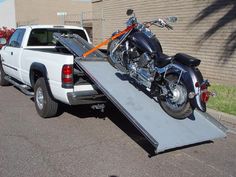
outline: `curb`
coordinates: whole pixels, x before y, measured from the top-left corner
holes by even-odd
[[[224,121],[234,124],[236,124],[236,116],[221,112],[208,108],[207,111],[210,115],[214,116],[216,119],[222,121],[220,120]]]
[[[230,130],[228,131],[234,134],[236,134],[236,116],[221,112],[211,109],[208,108],[207,111],[207,113],[214,117],[215,118]]]

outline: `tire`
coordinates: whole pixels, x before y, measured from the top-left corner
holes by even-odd
[[[178,84],[176,84],[178,81],[178,76],[176,75],[171,74],[166,77],[170,85],[170,88],[174,89],[172,90],[174,91],[178,91],[176,92],[178,96],[169,98],[161,99],[159,99],[159,102],[164,111],[169,115],[177,119],[183,119],[189,117],[192,113],[193,111],[188,98],[188,93],[187,88],[185,84],[181,79]],[[177,106],[173,106],[175,105],[170,103],[176,103]],[[176,85],[172,87],[173,86],[171,84]],[[176,101],[172,101],[176,99]],[[179,106],[178,104],[179,102]]]
[[[118,62],[114,62],[112,58],[111,59],[110,54],[111,52],[119,41],[119,39],[114,39],[116,40],[111,40],[113,41],[109,42],[107,50],[107,57],[108,55],[107,59],[110,64],[115,68],[123,72],[127,72],[126,66],[125,68],[121,61],[124,60],[120,58],[119,53],[120,52],[122,52],[119,49],[119,48],[115,51],[113,55],[115,55],[113,56],[117,58],[115,59],[120,61]]]
[[[2,64],[0,61],[0,86],[6,86],[10,85],[9,82],[4,79],[4,78],[6,75],[3,69]]]
[[[114,39],[116,40],[113,40],[108,43],[107,52],[107,57],[108,55],[107,59],[110,64],[115,68],[116,68],[115,64],[111,58],[110,59],[110,55],[111,49],[112,51],[114,47],[112,46],[115,45],[116,42],[117,44],[118,40],[119,39]]]
[[[34,100],[36,109],[39,115],[43,118],[48,118],[57,116],[58,110],[58,106],[59,108],[58,102],[54,101],[54,99],[50,96],[49,91],[47,88],[46,83],[44,78],[39,78],[36,82],[34,89]]]

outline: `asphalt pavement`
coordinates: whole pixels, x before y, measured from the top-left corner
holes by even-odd
[[[230,127],[235,127],[235,125],[229,125],[230,129],[227,138],[214,141],[214,143],[210,142],[175,150],[149,157],[149,153],[153,150],[151,145],[147,141],[114,106],[110,105],[105,113],[101,113],[92,110],[87,106],[72,107],[64,105],[61,106],[62,113],[58,118],[44,119],[40,118],[36,112],[33,100],[23,94],[15,88],[11,87],[0,87],[0,177],[158,177],[180,177],[184,176],[189,177],[202,177],[209,176],[216,177],[221,176],[228,177],[236,176],[236,132]]]

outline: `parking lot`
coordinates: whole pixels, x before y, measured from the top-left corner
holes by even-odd
[[[43,119],[38,116],[35,109],[33,100],[29,97],[25,96],[14,87],[0,87],[0,177],[31,177],[35,176],[40,177],[107,177],[126,177],[130,176],[148,177],[191,176],[195,177],[204,176],[236,176],[236,134],[234,130],[230,131],[227,138],[193,146],[175,150],[149,157],[149,155],[152,151],[152,147],[145,139],[126,119],[117,109],[110,105],[104,114],[91,110],[88,106],[72,107],[62,105],[61,109],[63,113],[57,118]]]

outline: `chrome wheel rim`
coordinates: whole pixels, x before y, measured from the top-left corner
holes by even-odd
[[[167,103],[171,109],[177,110],[181,109],[181,108],[187,101],[187,90],[183,85],[179,84],[170,84],[170,89],[172,93],[172,95],[167,99]]]
[[[109,53],[110,51],[110,56],[112,60],[114,63],[118,63],[119,60],[120,62],[120,58],[117,52],[118,49],[112,54],[113,49],[115,48],[118,42],[118,40],[117,42],[116,40],[112,42],[110,48]]]
[[[181,85],[174,85],[171,90],[172,90],[173,95],[171,99],[171,101],[177,104],[183,104],[185,101],[187,97],[186,98],[187,93],[185,88]]]
[[[44,97],[43,93],[42,88],[38,87],[40,88],[37,88],[36,93],[36,102],[39,109],[42,110],[43,109],[44,101]]]

